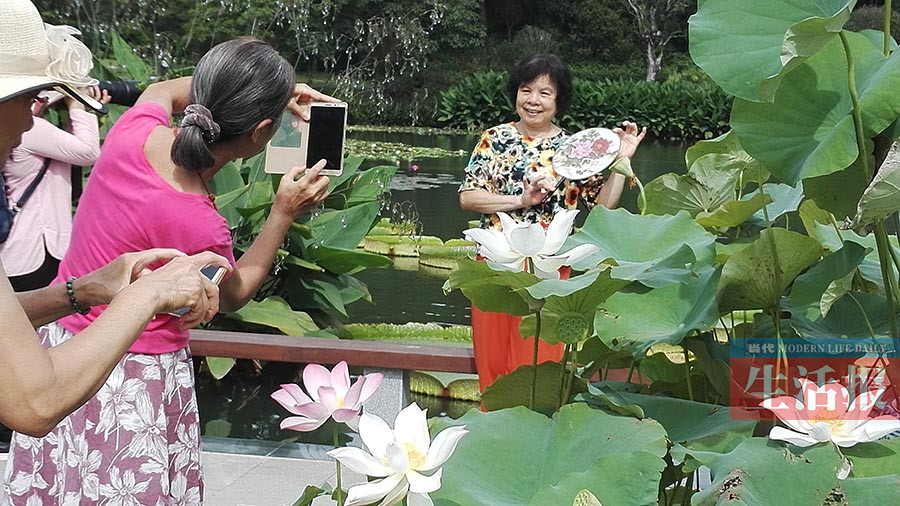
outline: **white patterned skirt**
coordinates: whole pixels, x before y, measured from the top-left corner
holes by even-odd
[[[200,460],[199,419],[195,394],[192,360],[188,349],[162,355],[126,354],[97,393],[44,438],[34,438],[16,433],[13,437],[6,469],[3,504],[32,506],[97,504],[123,506],[157,506],[194,505],[202,503],[203,484]],[[40,328],[38,332],[45,347],[55,346],[73,337],[69,331],[55,323]]]

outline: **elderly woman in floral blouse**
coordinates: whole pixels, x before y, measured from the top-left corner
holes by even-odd
[[[496,212],[505,212],[518,221],[537,222],[547,226],[558,210],[575,208],[581,200],[589,209],[598,203],[612,209],[617,205],[624,186],[624,177],[613,173],[608,180],[599,175],[580,181],[563,181],[558,185],[559,176],[553,171],[552,160],[554,154],[568,133],[553,123],[554,117],[565,113],[571,103],[573,90],[570,72],[557,56],[541,53],[525,58],[510,74],[507,90],[515,105],[518,121],[499,125],[484,131],[466,169],[466,176],[459,190],[461,208],[482,213],[482,228],[501,228]],[[532,363],[534,344],[532,338],[523,339],[518,330],[521,318],[499,313],[484,312],[472,306],[473,341],[476,365],[482,390],[494,382],[497,376],[510,373],[520,366]],[[646,134],[646,127],[639,130],[636,124],[625,120],[622,129],[615,129],[622,141],[619,156],[631,157]],[[559,361],[562,355],[562,346],[539,343],[538,362]]]

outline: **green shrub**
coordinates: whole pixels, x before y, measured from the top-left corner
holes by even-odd
[[[438,121],[450,126],[470,130],[478,130],[514,119],[514,107],[505,91],[508,75],[504,72],[486,71],[488,72],[476,72],[442,94]]]
[[[662,83],[639,81],[597,81],[575,80],[575,94],[570,112],[560,119],[560,126],[572,131],[598,126],[612,127],[628,119],[648,128],[654,138],[678,141],[689,141],[714,137],[727,131],[732,100],[716,86],[683,81]],[[472,75],[442,95],[439,121],[448,126],[473,130],[478,130],[514,119],[513,107],[505,94],[506,74],[498,72],[480,72]]]

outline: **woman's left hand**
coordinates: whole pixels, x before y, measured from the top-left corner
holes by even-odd
[[[624,157],[631,158],[636,151],[639,145],[644,138],[647,132],[647,128],[643,127],[639,133],[638,124],[628,121],[624,121],[621,125],[625,128],[614,128],[613,130],[620,138],[621,144],[619,152],[619,157]]]
[[[320,92],[303,83],[295,84],[293,96],[289,102],[287,107],[294,115],[299,117],[305,121],[309,121],[310,116],[309,105],[312,102],[327,102],[338,103],[342,101]]]
[[[272,212],[279,212],[292,220],[304,212],[315,207],[328,196],[328,189],[330,181],[329,176],[319,175],[325,164],[325,160],[321,160],[308,170],[304,167],[296,167],[283,176],[280,182],[273,205]]]

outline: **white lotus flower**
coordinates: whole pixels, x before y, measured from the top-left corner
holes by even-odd
[[[428,430],[425,411],[413,403],[398,413],[393,430],[381,419],[367,413],[363,414],[359,424],[359,434],[368,451],[352,447],[332,449],[328,454],[353,471],[380,479],[349,488],[346,506],[364,505],[381,501],[379,505],[388,506],[397,503],[408,495],[420,495],[428,504],[432,504],[428,494],[439,489],[442,471],[439,467],[449,459],[461,438],[468,433],[464,426],[449,427],[438,434],[432,442]]]
[[[543,279],[559,279],[558,269],[563,266],[572,264],[598,251],[597,246],[590,244],[581,244],[564,253],[558,253],[570,233],[578,210],[563,210],[555,214],[547,229],[537,223],[519,223],[505,213],[497,212],[504,230],[474,228],[464,231],[465,237],[478,243],[479,254],[486,258],[491,268],[514,271],[522,271],[526,259],[530,260],[534,274]]]
[[[770,439],[786,441],[800,447],[807,447],[818,443],[830,441],[841,447],[851,447],[858,443],[876,440],[892,432],[900,429],[900,420],[888,415],[884,415],[870,418],[869,414],[884,391],[884,388],[860,394],[850,403],[848,390],[840,383],[827,383],[820,387],[814,382],[805,379],[801,379],[804,402],[790,396],[781,396],[764,401],[762,405],[772,411],[790,430],[777,426],[772,428],[769,434]]]

